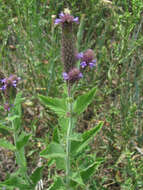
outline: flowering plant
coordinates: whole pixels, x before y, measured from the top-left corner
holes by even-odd
[[[62,169],[65,173],[64,177],[58,176],[56,177],[54,182],[49,189],[52,190],[57,190],[57,186],[63,190],[72,189],[78,189],[79,186],[84,189],[86,188],[86,183],[90,178],[91,175],[93,175],[95,166],[100,165],[101,161],[97,162],[95,161],[83,169],[81,165],[77,165],[78,161],[79,154],[86,148],[91,140],[97,133],[102,127],[103,123],[101,122],[91,129],[86,131],[82,134],[76,131],[77,127],[76,123],[79,115],[83,113],[87,108],[89,104],[93,101],[96,92],[96,88],[94,88],[84,94],[79,96],[75,99],[74,95],[76,87],[80,81],[78,81],[84,77],[80,70],[86,67],[94,68],[96,60],[94,58],[94,54],[93,50],[89,49],[83,53],[77,54],[76,45],[74,35],[72,28],[73,23],[79,23],[78,17],[74,17],[70,14],[69,10],[64,11],[66,12],[60,14],[58,19],[54,20],[56,25],[60,24],[62,31],[61,50],[62,60],[64,64],[64,68],[63,77],[66,82],[66,86],[64,87],[66,90],[66,98],[58,98],[53,98],[46,96],[40,95],[39,97],[42,102],[49,108],[55,112],[58,116],[58,118],[60,129],[58,128],[55,129],[55,137],[51,143],[41,152],[40,156],[48,159],[52,159],[56,163],[57,169]],[[78,68],[77,63],[78,60],[80,60],[80,68]],[[76,171],[72,166],[76,164]]]

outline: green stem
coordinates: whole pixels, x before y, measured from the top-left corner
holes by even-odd
[[[70,99],[71,99],[71,95],[70,86],[68,86],[68,90],[69,104],[69,111],[70,115],[68,127],[67,131],[66,144],[66,182],[67,188],[69,188],[70,182],[70,175],[71,171],[70,173],[71,168],[70,159],[70,155],[71,141],[70,139],[72,131],[72,103]]]
[[[13,134],[14,139],[14,143],[15,147],[16,147],[16,144],[18,136],[16,131],[15,128],[14,121],[12,121],[12,127],[14,130],[14,136]],[[15,154],[17,161],[20,161],[21,164],[22,162],[22,160],[21,160],[19,150],[16,148],[16,149]],[[31,184],[31,182],[27,173],[27,171],[26,173],[25,171],[23,176],[25,180],[27,183],[27,184]],[[18,163],[18,164],[20,167],[22,166]]]

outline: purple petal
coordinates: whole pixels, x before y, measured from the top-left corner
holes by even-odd
[[[97,66],[92,62],[89,63],[90,68],[94,68],[92,67]]]
[[[93,63],[96,63],[96,60],[92,60]]]
[[[1,83],[5,83],[6,81],[6,77],[5,79],[1,79],[1,81],[0,79]]]
[[[74,22],[79,23],[79,18],[77,17],[76,16],[73,20]]]
[[[14,87],[16,87],[16,84],[14,83],[11,85]]]
[[[83,74],[81,73],[79,73],[79,78],[82,78],[83,76]]]
[[[62,11],[59,15],[59,17],[64,17],[64,13]]]
[[[78,53],[76,57],[79,59],[83,58],[83,52],[79,52],[81,53]]]
[[[6,85],[2,86],[1,90],[2,88],[3,92],[5,90],[7,86]]]
[[[85,68],[87,65],[85,61],[83,62],[81,62],[80,65],[82,68]]]
[[[68,80],[69,78],[68,74],[65,72],[62,73],[64,80]]]
[[[62,22],[62,20],[60,19],[55,19],[55,22],[53,23],[58,24]]]

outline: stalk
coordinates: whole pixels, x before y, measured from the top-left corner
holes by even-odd
[[[16,144],[18,136],[15,129],[14,121],[12,121],[12,127],[14,130],[14,136],[13,134],[14,140],[14,144],[16,147]],[[31,182],[28,175],[27,176],[27,172],[24,171],[24,175],[23,176],[27,184],[31,184]],[[17,160],[21,162],[20,163],[22,162],[19,154],[19,150],[16,149],[15,154]],[[18,163],[20,167],[22,166]]]
[[[70,138],[72,133],[72,118],[73,120],[72,115],[72,107],[71,96],[71,92],[70,85],[68,85],[68,89],[69,105],[69,113],[70,117],[69,118],[69,122],[67,131],[66,144],[66,181],[67,189],[70,185],[70,172],[71,174],[70,170],[71,171],[70,155],[71,146],[71,142]]]

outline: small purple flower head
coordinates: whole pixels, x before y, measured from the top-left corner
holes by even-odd
[[[89,49],[85,52],[83,54],[82,52],[77,54],[77,58],[81,60],[80,66],[82,67],[80,68],[84,68],[88,66],[91,68],[94,68],[92,67],[97,66],[95,65],[96,61],[94,58],[94,54],[93,50]]]
[[[65,13],[61,12],[59,15],[59,18],[55,19],[55,23],[56,25],[62,23],[62,24],[65,23],[75,23],[73,22],[78,23],[79,23],[79,21],[78,17],[75,17],[75,18],[71,15],[70,14],[70,13],[65,11]]]
[[[73,83],[77,81],[81,78],[83,77],[83,76],[79,69],[78,68],[75,68],[71,69],[72,70],[68,73],[64,72],[63,75],[64,80],[69,81],[71,83]]]
[[[8,111],[9,112],[11,108],[12,106],[13,108],[13,104],[5,103],[4,106],[5,111]]]
[[[20,79],[20,77],[18,77],[15,75],[11,75],[10,77],[6,78],[0,80],[3,85],[0,89],[3,90],[3,91],[12,86],[12,87],[16,87],[18,82]]]

